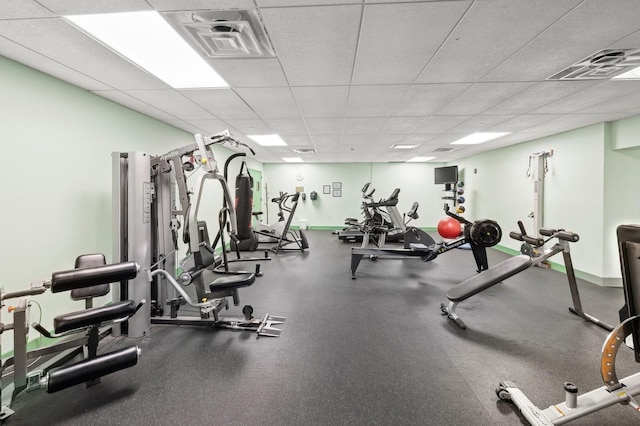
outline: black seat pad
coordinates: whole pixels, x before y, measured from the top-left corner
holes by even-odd
[[[243,274],[229,275],[219,278],[215,280],[209,284],[210,290],[213,292],[233,289],[250,286],[254,283],[256,278],[255,273],[245,273]]]
[[[460,302],[530,267],[532,263],[531,258],[527,255],[519,255],[508,259],[481,273],[466,280],[450,289],[447,293],[447,298],[453,302]]]
[[[98,307],[56,316],[53,321],[54,325],[54,332],[61,333],[68,331],[99,324],[132,315],[136,312],[136,303],[132,300],[129,300]]]

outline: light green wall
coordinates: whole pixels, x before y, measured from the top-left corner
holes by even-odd
[[[27,288],[31,283],[49,279],[52,272],[72,268],[76,257],[84,253],[103,252],[111,261],[111,153],[115,151],[143,151],[159,155],[195,141],[192,135],[116,104],[110,101],[4,58],[0,57],[0,114],[2,121],[0,128],[0,158],[4,159],[1,171],[0,197],[3,201],[0,217],[3,228],[0,256],[3,274],[2,285],[7,292]],[[84,308],[83,302],[70,302],[68,294],[45,294],[37,298],[44,310],[42,320],[44,326],[50,329],[54,315]],[[2,352],[11,350],[11,333],[3,333]],[[221,148],[215,150],[221,165],[230,151]],[[262,169],[261,163],[250,161],[250,167]],[[231,169],[235,177],[239,162]],[[5,311],[3,321],[10,322]]]
[[[300,220],[307,220],[310,227],[342,227],[346,217],[361,218],[362,187],[369,181],[375,189],[374,198],[379,199],[388,197],[396,187],[400,188],[398,209],[401,214],[409,210],[414,200],[420,203],[419,213],[420,219],[411,222],[415,226],[433,226],[444,215],[441,188],[433,184],[434,174],[433,169],[439,164],[423,163],[359,163],[337,164],[317,163],[313,164],[303,163],[301,164],[265,164],[263,178],[269,189],[269,200],[278,195],[279,191],[293,193],[298,185],[303,187],[308,199],[299,203],[293,224],[298,225]],[[333,186],[333,182],[342,182],[342,197],[334,197],[330,194],[323,194],[323,185]],[[270,203],[268,224],[277,221],[277,205]],[[309,194],[315,190],[318,194],[317,201],[310,201]],[[298,175],[302,176],[302,181],[297,180]]]

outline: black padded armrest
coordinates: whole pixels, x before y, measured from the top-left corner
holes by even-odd
[[[210,290],[213,292],[225,290],[230,290],[242,287],[246,287],[252,285],[255,281],[256,278],[255,273],[244,273],[246,274],[229,275],[219,278],[215,280],[209,284]]]
[[[508,259],[481,273],[472,277],[453,287],[447,293],[447,298],[453,302],[460,302],[528,268],[532,265],[532,259],[527,255],[519,255]]]
[[[57,272],[52,275],[51,284],[51,290],[53,293],[75,289],[84,287],[110,283],[135,278],[137,274],[137,264],[134,262],[124,262],[115,264]]]
[[[137,306],[133,300],[129,300],[104,306],[74,312],[57,316],[54,319],[54,329],[55,333],[63,333],[67,331],[78,329],[111,321],[133,315],[136,311]]]

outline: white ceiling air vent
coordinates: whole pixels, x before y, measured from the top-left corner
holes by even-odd
[[[257,10],[236,10],[232,11],[209,11],[171,12],[163,13],[165,17],[188,42],[205,58],[273,57],[275,53]]]
[[[312,148],[292,148],[292,150],[294,153],[301,154],[315,154],[316,152],[316,150]]]
[[[455,150],[455,148],[445,147],[441,147],[443,148],[438,148],[433,151],[434,152],[450,152]]]
[[[608,79],[618,74],[636,67],[640,66],[640,49],[603,49],[549,77],[547,80],[581,80]]]

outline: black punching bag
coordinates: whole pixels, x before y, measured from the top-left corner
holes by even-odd
[[[236,177],[235,204],[235,207],[237,219],[237,236],[241,241],[254,238],[251,222],[252,218],[253,190],[253,178],[249,173],[248,167],[243,160],[239,173]]]

